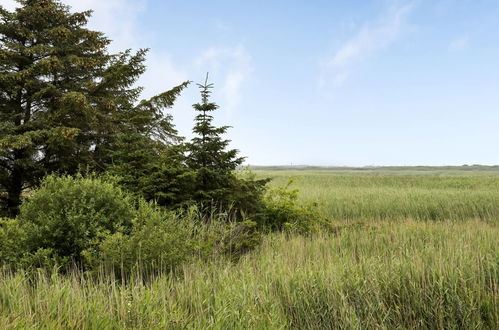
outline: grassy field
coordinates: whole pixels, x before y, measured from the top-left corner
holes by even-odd
[[[422,220],[455,220],[478,219],[495,223],[499,218],[499,172],[491,169],[474,171],[454,169],[436,169],[416,170],[412,168],[402,169],[382,169],[367,170],[324,169],[298,170],[256,170],[259,176],[273,178],[273,184],[280,185],[286,184],[291,177],[294,183],[292,187],[299,188],[301,199],[317,203],[326,216],[335,220],[357,220],[368,221],[391,220],[399,221],[407,219]]]
[[[257,171],[259,176],[273,176],[275,184],[285,183],[290,176],[294,177],[302,199],[317,202],[333,224],[333,230],[305,236],[282,234],[268,235],[261,246],[237,262],[221,259],[186,264],[177,274],[164,274],[146,283],[138,277],[122,285],[105,278],[92,280],[81,274],[66,276],[54,274],[40,275],[30,280],[23,274],[0,273],[0,328],[44,328],[55,329],[78,328],[103,329],[131,328],[148,329],[158,328],[233,329],[392,329],[396,328],[427,329],[499,329],[499,195],[499,177],[493,171],[486,173],[442,173],[438,171],[415,173],[397,169],[369,172],[322,170],[273,170]]]

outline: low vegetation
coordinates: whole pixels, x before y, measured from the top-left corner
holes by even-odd
[[[68,275],[40,272],[31,280],[26,274],[4,272],[0,278],[0,327],[5,328],[194,328],[198,329],[215,328],[301,328],[317,329],[340,328],[475,328],[490,329],[497,328],[499,312],[499,230],[497,226],[473,220],[468,221],[377,223],[344,222],[335,224],[335,231],[316,233],[310,237],[275,234],[265,237],[259,249],[245,256],[236,263],[222,256],[210,261],[195,260],[183,266],[178,272],[159,275],[144,283],[140,272],[120,285],[107,276],[89,277],[81,273]]]

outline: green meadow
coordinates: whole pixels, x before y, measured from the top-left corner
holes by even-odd
[[[104,329],[132,328],[137,329],[454,329],[498,329],[499,320],[499,174],[492,171],[429,170],[421,171],[393,169],[374,170],[276,169],[256,169],[257,176],[273,178],[272,185],[283,185],[292,179],[302,201],[316,203],[330,224],[329,229],[305,235],[284,232],[267,234],[259,247],[235,261],[221,256],[207,260],[192,260],[174,272],[144,279],[139,272],[124,282],[119,282],[107,276],[92,276],[78,272],[64,275],[55,272],[28,274],[4,270],[0,277],[0,328],[37,329],[64,329],[71,328]]]
[[[438,168],[426,167],[404,168],[394,167],[390,168],[364,169],[318,168],[295,170],[285,168],[281,170],[256,169],[256,173],[263,177],[272,177],[274,185],[285,185],[291,180],[291,186],[299,189],[301,198],[306,201],[317,203],[322,212],[331,220],[352,220],[373,221],[386,220],[400,221],[409,219],[416,220],[451,220],[456,221],[474,219],[496,223],[499,216],[499,170],[495,167],[470,167],[460,167]]]

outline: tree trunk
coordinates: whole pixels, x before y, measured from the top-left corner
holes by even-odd
[[[18,160],[22,159],[22,152],[16,152],[15,156],[15,160],[13,168],[10,179],[10,183],[7,188],[8,188],[7,195],[7,212],[9,217],[14,217],[18,215],[19,211],[19,207],[21,203],[21,196],[23,188],[23,170],[19,164],[16,164]]]

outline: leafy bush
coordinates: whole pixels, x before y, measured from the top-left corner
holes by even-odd
[[[143,200],[139,206],[136,217],[132,221],[131,233],[117,232],[108,236],[95,248],[84,251],[86,262],[96,268],[102,265],[116,274],[128,275],[135,270],[140,271],[140,275],[154,274],[164,271],[171,271],[194,254],[195,250],[191,236],[192,231],[190,227],[178,219],[174,213],[162,211]]]
[[[42,183],[39,189],[35,191],[29,199],[22,204],[20,211],[19,220],[25,223],[26,229],[26,241],[29,251],[35,256],[40,254],[44,257],[57,259],[61,263],[72,261],[78,263],[82,261],[82,252],[98,245],[107,236],[120,232],[126,233],[130,231],[131,224],[136,212],[133,199],[119,188],[111,183],[96,178],[48,176]]]
[[[238,219],[243,221],[248,218],[255,219],[261,215],[264,211],[265,207],[263,200],[263,196],[268,188],[267,185],[270,179],[257,179],[255,174],[248,170],[240,171],[233,175],[230,183],[228,193],[226,197],[227,201],[226,204],[231,206],[234,211],[235,215]]]
[[[84,254],[86,263],[93,269],[104,267],[105,272],[111,272],[119,277],[128,276],[135,273],[142,277],[176,270],[183,263],[193,258],[208,260],[222,256],[237,259],[260,244],[261,240],[261,234],[257,229],[257,224],[252,221],[232,222],[228,221],[229,213],[215,213],[211,215],[211,220],[207,223],[205,214],[199,207],[194,206],[182,211],[173,212],[158,208],[147,202],[141,202],[138,211],[137,217],[133,219],[131,232],[127,234],[120,232],[108,236],[95,248],[86,250]]]
[[[260,225],[265,229],[274,231],[277,230],[287,230],[296,231],[301,233],[310,232],[326,225],[327,223],[324,218],[318,210],[315,203],[303,203],[298,200],[299,189],[290,189],[293,180],[289,180],[288,185],[268,189],[263,197],[263,202],[265,206],[264,214],[260,220]]]
[[[18,220],[10,219],[0,219],[0,266],[14,266],[19,262],[25,253],[26,241],[26,233],[25,228],[23,228]]]

